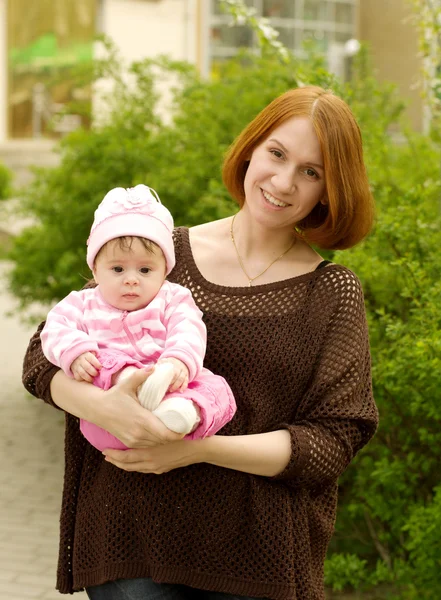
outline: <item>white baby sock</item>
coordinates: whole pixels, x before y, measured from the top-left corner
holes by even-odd
[[[199,410],[191,400],[179,397],[170,397],[160,403],[158,407],[153,412],[164,424],[170,430],[178,433],[185,434],[192,433],[200,421]]]
[[[174,372],[174,368],[172,364],[168,363],[163,363],[156,365],[154,371],[138,389],[138,399],[143,407],[153,412],[159,405],[167,391],[173,378]]]
[[[155,367],[154,371],[138,389],[138,399],[143,407],[153,412],[164,424],[170,430],[178,433],[187,434],[193,431],[200,421],[199,411],[192,401],[181,397],[171,397],[161,402],[167,391],[173,378],[174,368],[172,364],[168,363],[161,363]],[[118,381],[126,380],[132,373],[138,369],[134,367],[128,367],[119,374]]]

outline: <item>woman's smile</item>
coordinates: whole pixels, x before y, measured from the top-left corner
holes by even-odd
[[[268,192],[262,190],[262,193],[265,200],[272,206],[278,208],[285,208],[291,205],[278,199],[273,196]]]

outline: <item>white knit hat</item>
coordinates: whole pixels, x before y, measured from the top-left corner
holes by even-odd
[[[156,191],[146,186],[141,184],[129,189],[118,187],[109,191],[95,211],[94,220],[89,238],[87,242],[87,263],[92,271],[96,256],[101,248],[109,241],[116,238],[126,236],[133,236],[145,238],[157,244],[163,251],[166,261],[168,275],[175,265],[175,258],[172,234],[174,225],[172,216],[166,207],[162,205]]]

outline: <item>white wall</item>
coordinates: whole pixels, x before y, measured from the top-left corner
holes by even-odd
[[[147,56],[152,57],[159,54],[166,54],[175,59],[188,61],[194,63],[196,59],[196,4],[196,0],[103,0],[102,7],[103,12],[101,20],[103,31],[113,39],[124,57],[131,61]]]
[[[119,51],[120,56],[126,64],[148,57],[152,58],[159,55],[164,54],[175,60],[184,60],[196,65],[198,58],[198,21],[197,17],[198,0],[101,0],[98,18],[98,24],[100,31],[112,39]],[[94,87],[93,102],[94,120],[97,124],[106,119],[105,101],[101,100],[111,91],[111,81],[101,81]],[[174,81],[161,81],[158,87],[162,97],[159,105],[161,115],[166,121],[169,115],[170,88]],[[95,53],[96,58],[100,56],[99,43]]]

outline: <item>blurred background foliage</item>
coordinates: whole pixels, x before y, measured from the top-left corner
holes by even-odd
[[[439,250],[441,239],[441,152],[435,136],[412,133],[401,120],[403,105],[393,86],[378,84],[370,69],[367,49],[363,49],[354,61],[351,81],[343,85],[327,72],[322,57],[310,55],[306,60],[281,59],[271,50],[260,55],[242,54],[222,67],[211,80],[202,79],[192,66],[162,57],[130,65],[128,77],[114,49],[107,40],[108,57],[78,74],[86,86],[105,78],[107,92],[95,108],[95,126],[89,130],[79,130],[65,137],[60,146],[61,160],[58,167],[36,171],[35,179],[23,192],[22,209],[35,223],[16,237],[9,258],[14,262],[9,283],[25,314],[33,302],[52,303],[82,286],[90,274],[85,262],[85,247],[96,206],[110,188],[145,183],[154,188],[175,217],[176,225],[190,225],[231,215],[237,208],[224,189],[221,180],[222,155],[238,133],[271,99],[288,89],[307,84],[329,87],[348,101],[357,118],[363,134],[366,162],[377,207],[377,221],[373,234],[355,249],[326,255],[356,271],[365,290],[372,348],[374,391],[382,419],[378,433],[342,477],[337,522],[325,569],[328,588],[371,593],[370,597],[433,600],[441,597],[441,490],[439,470],[441,459],[441,276]],[[164,81],[173,82],[171,99],[160,94]]]
[[[0,201],[6,200],[10,198],[12,192],[12,188],[13,176],[12,171],[2,163],[0,161]]]

